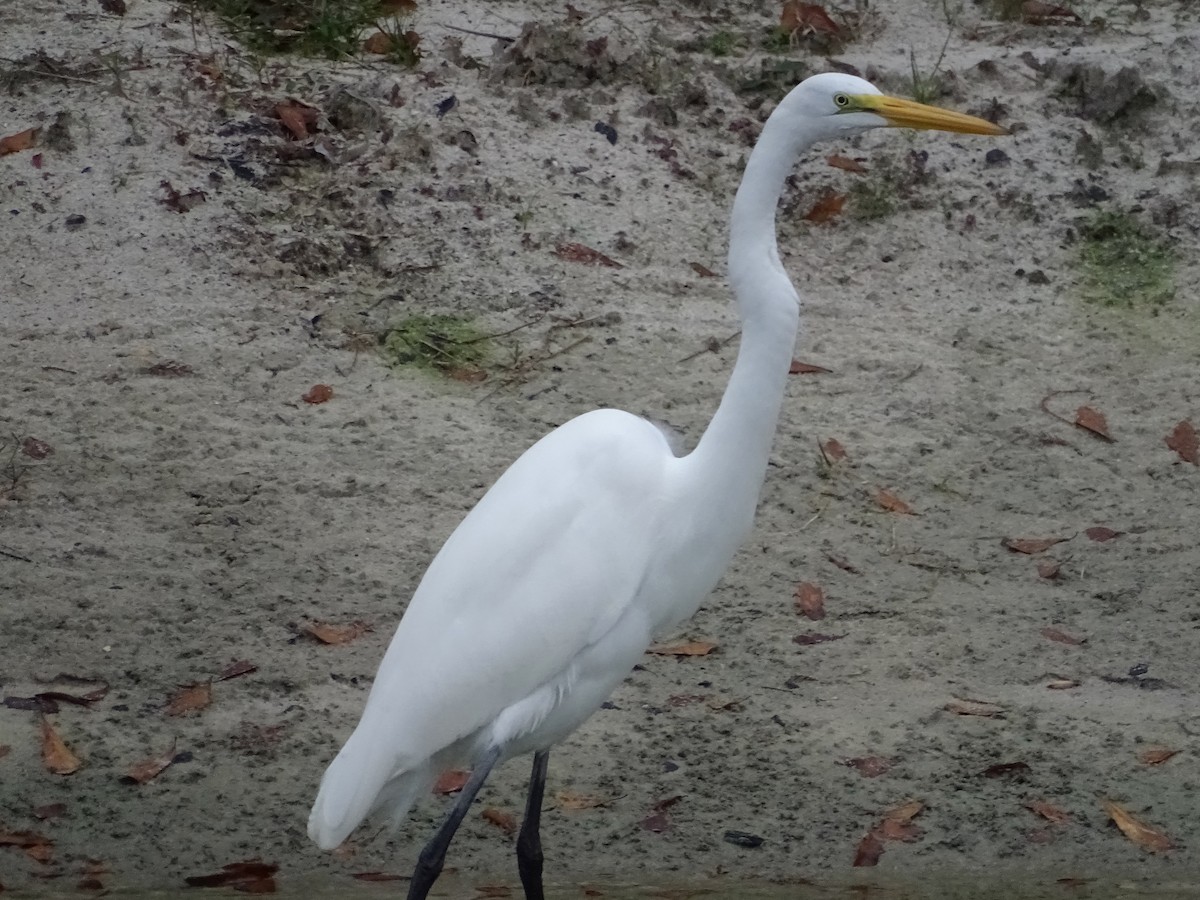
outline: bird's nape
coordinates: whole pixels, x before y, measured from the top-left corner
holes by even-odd
[[[466,516],[436,555],[413,595],[375,677],[361,721],[328,770],[310,816],[309,833],[323,847],[340,841],[373,811],[400,814],[418,793],[426,793],[433,773],[460,763],[473,764],[473,773],[443,824],[422,851],[409,887],[408,900],[425,900],[443,865],[448,845],[493,766],[518,754],[534,753],[525,817],[517,841],[518,870],[527,900],[543,900],[539,822],[549,749],[593,714],[639,660],[653,637],[687,619],[715,586],[751,525],[776,430],[799,323],[799,298],[779,259],[774,215],[786,179],[799,156],[819,141],[883,126],[989,135],[1005,134],[1005,129],[983,119],[884,95],[863,78],[830,72],[811,77],[790,91],[767,121],[749,158],[734,202],[730,230],[729,279],[741,308],[742,338],[737,361],[718,408],[693,453],[677,457],[659,430],[645,419],[615,410],[593,410],[558,427],[519,457]]]

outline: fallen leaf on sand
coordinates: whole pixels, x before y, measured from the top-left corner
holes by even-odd
[[[240,660],[227,665],[215,679],[217,682],[228,680],[255,672],[258,668],[256,664],[246,660]]]
[[[1040,632],[1042,636],[1052,641],[1073,646],[1078,646],[1086,643],[1087,638],[1082,638],[1071,635],[1055,627],[1044,627]]]
[[[333,397],[333,389],[329,385],[323,384],[314,384],[301,398],[304,402],[313,405],[325,403]]]
[[[860,163],[856,160],[842,155],[835,154],[827,157],[826,161],[829,166],[855,173],[866,173],[867,169]]]
[[[884,850],[883,839],[873,830],[865,835],[857,846],[852,864],[853,867],[872,867],[878,864]]]
[[[50,444],[28,435],[23,441],[21,445],[21,452],[28,457],[37,460],[45,459],[54,453],[54,449]]]
[[[801,2],[801,0],[786,0],[782,9],[779,27],[788,35],[799,33],[818,33],[836,36],[840,34],[841,29],[820,4]]]
[[[220,872],[202,876],[189,876],[185,878],[187,885],[195,887],[232,887],[237,890],[248,893],[274,893],[276,887],[272,877],[278,869],[278,865],[264,862],[258,859],[228,864],[222,867]]]
[[[1166,445],[1178,455],[1184,461],[1200,467],[1200,438],[1189,420],[1182,420],[1165,439]]]
[[[1094,526],[1086,529],[1084,533],[1090,540],[1098,542],[1105,542],[1125,534],[1103,526]]]
[[[1105,416],[1097,410],[1087,406],[1082,406],[1077,409],[1074,424],[1078,427],[1109,443],[1115,442],[1108,429],[1108,425]]]
[[[1173,842],[1164,834],[1139,820],[1121,806],[1109,800],[1101,800],[1102,806],[1117,826],[1131,841],[1149,852],[1162,853],[1172,849]]]
[[[829,222],[840,214],[846,202],[847,195],[837,193],[828,189],[813,205],[805,214],[803,218],[808,221],[818,224]]]
[[[1006,538],[1001,542],[1004,547],[1014,552],[1031,555],[1042,552],[1051,547],[1068,539],[1066,538],[1051,537],[1053,538]]]
[[[559,258],[569,261],[587,265],[597,265],[616,268],[622,268],[621,264],[600,252],[582,244],[574,242],[559,243],[553,252]]]
[[[794,593],[794,603],[798,613],[813,621],[825,618],[824,597],[822,589],[816,585],[806,582],[801,582]]]
[[[998,705],[976,700],[955,698],[944,705],[944,709],[957,715],[996,718],[1004,718],[1004,708]]]
[[[67,808],[65,803],[58,802],[37,807],[32,810],[32,814],[37,818],[42,820],[58,818],[65,814]]]
[[[829,374],[832,370],[815,364],[807,363],[797,359],[792,359],[789,369],[789,374]]]
[[[439,775],[432,788],[432,794],[445,795],[460,791],[466,784],[470,777],[470,771],[457,769],[451,769],[443,772]]]
[[[843,764],[855,769],[864,777],[869,778],[878,777],[886,773],[891,769],[893,764],[891,760],[878,756],[866,756],[868,757],[851,758],[842,760]]]
[[[308,137],[311,130],[316,130],[318,122],[318,109],[292,100],[276,104],[275,111],[278,118],[295,140],[302,140]]]
[[[689,642],[679,642],[671,644],[655,644],[648,648],[647,652],[652,654],[682,657],[689,656],[706,656],[715,650],[718,646],[715,642],[707,641],[693,641]]]
[[[76,771],[82,766],[82,762],[67,746],[49,720],[44,716],[40,719],[41,742],[41,754],[43,765],[49,772],[59,775],[70,775]]]
[[[877,489],[875,493],[875,499],[879,506],[888,511],[900,514],[913,515],[913,510],[911,506],[891,492],[884,489]]]
[[[506,834],[510,836],[514,835],[517,830],[517,823],[515,818],[512,814],[493,808],[485,808],[481,813],[481,817],[486,821],[500,829]]]
[[[121,780],[125,783],[132,784],[144,784],[153,779],[170,765],[176,757],[176,746],[174,740],[169,749],[161,755],[143,760],[133,765]]]
[[[1083,21],[1081,17],[1068,8],[1039,0],[1024,0],[1021,7],[1022,18],[1025,23],[1035,25],[1082,25]]]
[[[1175,756],[1180,751],[1162,747],[1155,746],[1144,749],[1138,755],[1138,759],[1143,763],[1149,765],[1158,765],[1163,763]]]
[[[1047,580],[1053,580],[1059,577],[1061,564],[1055,560],[1047,558],[1037,561],[1037,572],[1040,577]]]
[[[370,626],[364,622],[357,620],[346,625],[336,625],[329,623],[314,621],[305,625],[304,630],[322,643],[329,645],[339,645],[348,643],[372,630]]]
[[[178,716],[193,712],[197,712],[206,708],[212,703],[212,690],[211,683],[207,681],[185,686],[178,691],[170,698],[164,711],[167,716]]]
[[[1069,814],[1060,808],[1043,800],[1035,800],[1025,804],[1026,807],[1037,815],[1055,824],[1066,824],[1069,820]]]
[[[569,810],[582,810],[606,806],[610,801],[601,797],[569,791],[560,791],[555,794],[555,798],[562,809]]]
[[[811,632],[793,636],[793,643],[804,646],[839,640],[845,638],[846,634],[834,634],[814,633]]]
[[[1057,678],[1050,681],[1046,684],[1046,689],[1057,690],[1066,690],[1075,688],[1081,686],[1078,680],[1066,678]]]
[[[847,458],[847,453],[843,445],[836,439],[830,438],[820,445],[822,453],[828,462],[839,461]]]
[[[34,127],[5,137],[0,138],[0,156],[22,151],[31,148],[35,143],[41,128]]]

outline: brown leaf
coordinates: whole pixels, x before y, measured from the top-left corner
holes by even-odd
[[[44,459],[54,453],[53,447],[45,442],[29,436],[23,440],[21,447],[21,452],[25,455],[33,459],[39,460]]]
[[[171,747],[163,754],[143,760],[132,766],[121,781],[128,784],[145,784],[154,778],[168,767],[176,759],[176,746],[173,740]]]
[[[587,265],[598,265],[617,268],[622,268],[621,264],[602,253],[580,243],[572,242],[566,242],[557,244],[553,253],[560,258],[569,261]]]
[[[709,641],[692,641],[688,642],[678,642],[670,644],[655,644],[648,648],[647,653],[680,657],[695,656],[706,656],[712,652],[718,647],[717,643]]]
[[[1081,638],[1070,635],[1055,627],[1048,626],[1043,628],[1040,633],[1049,640],[1073,646],[1078,646],[1086,643],[1087,638]]]
[[[1120,829],[1131,841],[1149,852],[1162,853],[1171,849],[1173,844],[1169,837],[1139,820],[1121,806],[1109,800],[1101,800],[1102,806]]]
[[[517,830],[517,823],[515,818],[512,814],[493,808],[485,808],[481,813],[481,817],[486,821],[500,829],[506,834],[510,836],[514,835]]]
[[[879,506],[888,511],[900,514],[910,515],[914,514],[912,507],[894,494],[884,489],[877,489],[875,495],[875,499]]]
[[[868,757],[851,758],[842,760],[843,764],[856,769],[864,778],[875,778],[887,773],[893,767],[893,762],[889,759],[878,756],[866,756]]]
[[[0,156],[22,151],[34,146],[40,131],[40,127],[35,127],[4,137],[0,139]]]
[[[314,621],[305,625],[304,630],[322,643],[329,645],[339,645],[348,643],[371,631],[372,627],[361,621],[357,620],[346,625],[336,625],[329,623]]]
[[[1025,761],[1014,761],[1016,762],[1001,763],[993,764],[980,772],[981,777],[995,778],[1013,775],[1024,774],[1030,772],[1030,767]]]
[[[1023,21],[1028,24],[1039,25],[1084,25],[1082,18],[1068,8],[1039,0],[1024,0],[1021,7]]]
[[[59,775],[70,775],[76,771],[82,766],[82,762],[65,744],[54,727],[44,715],[40,720],[41,740],[41,754],[43,766],[51,773]]]
[[[363,43],[363,50],[366,52],[379,55],[385,55],[391,51],[394,44],[393,36],[383,31],[377,31],[366,39]]]
[[[1105,542],[1125,534],[1103,526],[1094,526],[1086,529],[1084,533],[1090,540],[1098,542]]]
[[[1068,678],[1057,678],[1051,680],[1046,684],[1046,688],[1052,690],[1064,690],[1073,689],[1080,686],[1080,681]]]
[[[884,819],[902,822],[909,821],[916,817],[924,808],[924,802],[917,800],[911,800],[888,810],[884,814]]]
[[[797,359],[792,359],[789,369],[789,374],[827,374],[833,370],[813,364],[804,362]]]
[[[1115,442],[1108,430],[1108,426],[1104,415],[1091,407],[1082,406],[1077,409],[1074,424],[1107,442]]]
[[[669,831],[672,826],[669,816],[665,813],[654,813],[644,818],[638,825],[643,829],[655,833],[663,833]]]
[[[1147,765],[1158,765],[1163,763],[1175,756],[1180,751],[1162,747],[1157,746],[1144,749],[1138,755],[1138,759],[1143,763]]]
[[[845,558],[831,553],[826,553],[825,556],[827,560],[839,568],[851,574],[860,574],[859,570],[855,567]],[[827,454],[829,451],[829,447],[825,447]],[[837,444],[837,448],[841,448],[841,444]],[[836,443],[831,441],[826,443]]]
[[[829,222],[840,214],[845,204],[847,198],[847,194],[840,194],[831,190],[826,190],[818,199],[803,217],[806,220],[818,224]]]
[[[691,262],[689,265],[699,276],[708,278],[717,277],[717,273],[705,266],[697,262]]]
[[[820,4],[800,2],[802,0],[786,0],[781,13],[780,28],[789,35],[797,33],[818,33],[836,36],[840,35],[841,29]]]
[[[1181,460],[1200,466],[1200,438],[1189,420],[1181,420],[1165,439],[1167,447],[1176,452]]]
[[[827,461],[835,461],[842,460],[847,458],[847,453],[843,445],[836,439],[830,438],[820,445],[823,455]],[[828,558],[841,568],[845,567],[827,555]],[[853,571],[850,568],[846,571]]]
[[[201,711],[209,706],[212,702],[212,691],[211,682],[206,681],[185,686],[172,695],[164,710],[165,714],[169,716],[179,716],[188,713]]]
[[[800,582],[794,593],[794,602],[798,613],[805,616],[811,620],[819,620],[825,618],[824,597],[822,589],[816,585],[806,582]]]
[[[834,154],[827,157],[826,161],[829,166],[841,169],[845,171],[856,173],[866,173],[868,170],[858,161],[842,155]]]
[[[185,878],[187,884],[194,887],[232,887],[239,891],[250,893],[275,893],[275,885],[272,877],[278,869],[278,865],[264,862],[257,858],[248,861],[224,865],[219,873],[201,876],[189,876]]]
[[[847,636],[844,634],[837,634],[839,635],[808,632],[798,635],[792,638],[793,643],[804,646],[839,640]]]
[[[314,384],[301,398],[303,402],[314,405],[325,403],[333,397],[333,389],[329,385],[323,384]]]
[[[919,826],[909,821],[902,821],[891,819],[884,819],[877,827],[876,832],[878,836],[886,840],[905,842],[914,842],[922,836],[923,832]]]
[[[257,671],[257,665],[247,660],[240,660],[232,663],[225,667],[215,679],[218,682],[224,681],[250,674]]]
[[[959,698],[955,698],[943,705],[945,710],[958,715],[994,718],[1004,718],[1004,710],[1002,706],[981,701]]]
[[[1052,559],[1047,558],[1038,561],[1037,566],[1037,572],[1040,577],[1047,580],[1054,580],[1060,575],[1060,563]]]
[[[276,104],[275,113],[284,126],[296,140],[303,140],[307,138],[312,130],[317,130],[318,120],[318,109],[298,102],[293,99]]]
[[[877,835],[876,831],[872,830],[865,835],[857,846],[852,864],[853,867],[872,867],[878,864],[884,850],[884,845],[881,837]]]
[[[163,180],[160,184],[167,196],[158,201],[173,211],[183,214],[190,211],[207,200],[207,195],[204,191],[197,188],[190,189],[187,193],[182,193],[173,187],[169,181]]]
[[[194,374],[191,366],[184,364],[178,363],[172,360],[166,360],[147,367],[140,371],[144,374],[159,377],[171,378],[184,377]]]
[[[465,786],[471,775],[470,770],[452,769],[443,772],[439,775],[432,788],[432,793],[440,795],[446,795],[458,792]]]
[[[1069,821],[1069,814],[1060,808],[1042,800],[1035,800],[1025,804],[1026,808],[1045,819],[1055,824],[1063,824]]]
[[[1015,552],[1030,555],[1040,553],[1052,546],[1068,539],[1066,538],[1041,538],[1037,539],[1025,538],[1005,538],[1001,544],[1006,548]]]
[[[588,795],[570,791],[560,791],[555,794],[555,799],[564,810],[579,810],[595,808],[606,806],[611,801],[594,795]]]

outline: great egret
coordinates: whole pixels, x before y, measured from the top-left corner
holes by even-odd
[[[767,121],[748,162],[732,208],[728,274],[740,306],[743,331],[736,366],[714,417],[693,452],[677,458],[658,428],[640,416],[608,409],[582,414],[540,439],[503,474],[450,536],[427,570],[405,612],[372,685],[360,722],[323,777],[308,823],[309,836],[325,850],[339,846],[366,816],[383,811],[398,825],[416,798],[428,793],[439,771],[470,762],[473,772],[444,823],[420,854],[407,897],[422,900],[441,871],[448,845],[490,770],[503,759],[534,752],[525,818],[517,842],[518,869],[528,899],[543,898],[539,820],[549,749],[588,718],[627,675],[655,636],[688,618],[715,586],[752,522],[780,409],[799,320],[799,299],[778,257],[774,217],[784,180],[801,154],[816,142],[888,126],[995,135],[1007,132],[988,121],[884,95],[866,80],[843,74],[820,74],[804,80],[785,97]]]

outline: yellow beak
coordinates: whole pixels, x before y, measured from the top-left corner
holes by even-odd
[[[886,119],[891,127],[899,127],[987,135],[1004,135],[1009,133],[1007,129],[980,118],[918,103],[914,101],[883,95],[859,95],[854,98],[861,110],[872,112]]]

